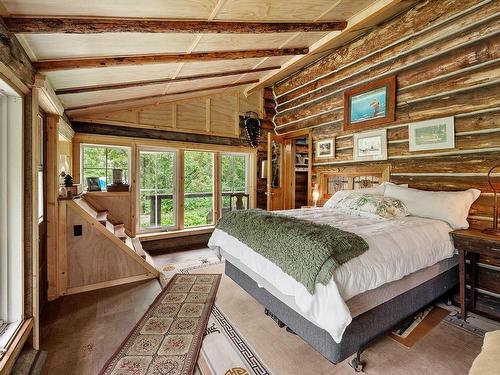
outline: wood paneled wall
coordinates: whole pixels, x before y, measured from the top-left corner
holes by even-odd
[[[184,133],[209,135],[236,138],[240,138],[239,116],[248,111],[255,111],[261,118],[263,114],[263,108],[262,89],[248,96],[240,92],[232,92],[183,100],[179,101],[110,112],[85,115],[73,118],[74,122],[91,122],[101,124],[106,124]]]
[[[459,190],[473,187],[481,189],[482,195],[473,206],[469,219],[473,227],[492,226],[491,206],[493,199],[486,175],[490,167],[500,164],[500,1],[454,0],[433,1],[429,0],[423,2],[337,50],[303,70],[276,84],[273,88],[276,107],[275,123],[277,133],[281,134],[300,129],[312,128],[314,140],[336,136],[336,157],[331,159],[314,160],[315,170],[353,164],[353,138],[351,133],[343,131],[343,94],[346,89],[377,79],[393,75],[397,75],[397,94],[396,121],[386,126],[388,137],[388,161],[391,165],[391,181],[398,183],[407,183],[412,187],[431,190]],[[454,149],[409,152],[408,123],[445,116],[455,116],[456,145]],[[498,177],[495,183],[500,188]]]

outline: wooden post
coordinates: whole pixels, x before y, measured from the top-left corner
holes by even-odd
[[[57,159],[58,155],[57,149],[58,139],[58,125],[59,115],[48,114],[46,119],[47,123],[46,129],[47,133],[47,144],[45,145],[47,152],[47,164],[46,168],[47,174],[47,190],[46,194],[47,204],[47,264],[48,286],[48,299],[53,300],[59,297],[59,280],[58,257],[58,208],[57,210],[59,184],[58,161]]]

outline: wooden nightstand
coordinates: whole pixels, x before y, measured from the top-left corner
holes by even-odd
[[[459,252],[460,286],[460,299],[461,315],[462,319],[466,319],[467,310],[474,311],[487,316],[496,320],[500,319],[500,237],[485,234],[477,230],[460,230],[451,233],[453,237],[455,246]],[[487,301],[479,306],[477,306],[477,300],[479,293],[481,300]]]

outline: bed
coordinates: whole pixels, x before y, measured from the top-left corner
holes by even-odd
[[[401,321],[432,302],[455,287],[458,282],[457,260],[449,233],[452,229],[447,223],[437,220],[411,216],[388,221],[356,217],[331,208],[308,208],[296,210],[280,211],[279,215],[288,215],[317,223],[335,223],[336,227],[355,233],[365,239],[369,245],[369,250],[339,267],[327,285],[317,285],[315,293],[311,295],[304,286],[292,278],[270,261],[254,251],[236,238],[219,229],[215,230],[209,242],[209,246],[218,250],[226,260],[226,274],[263,305],[270,316],[302,338],[332,363],[339,363],[358,351],[358,355],[353,362],[353,368],[361,369],[359,354],[372,340],[387,332]],[[371,188],[389,178],[387,172],[382,169],[374,172],[350,173],[342,170],[320,174],[324,188],[322,198],[326,200],[336,189]]]

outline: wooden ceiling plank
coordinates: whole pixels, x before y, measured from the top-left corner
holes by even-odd
[[[226,84],[219,85],[180,91],[159,95],[145,96],[111,101],[103,102],[96,104],[85,105],[65,108],[69,115],[72,111],[87,109],[96,108],[104,106],[122,104],[135,101],[147,99],[161,99],[166,97],[184,94],[215,90],[235,87],[245,85],[257,83],[259,79],[241,82]]]
[[[16,33],[59,33],[84,34],[133,32],[138,33],[227,33],[231,34],[297,32],[315,32],[342,31],[347,25],[347,21],[315,22],[251,22],[231,21],[179,20],[144,19],[118,18],[86,18],[52,17],[33,16],[21,17],[10,16],[2,18],[10,31]]]
[[[308,48],[289,48],[285,49],[270,49],[258,50],[236,51],[224,51],[204,52],[185,54],[132,55],[127,56],[105,57],[70,59],[63,59],[41,60],[33,63],[34,67],[40,72],[89,68],[101,68],[114,66],[139,65],[166,63],[175,63],[187,61],[202,61],[231,60],[261,57],[278,56],[304,55],[308,53]]]
[[[192,75],[173,78],[158,79],[152,80],[135,81],[122,83],[116,83],[97,85],[89,86],[71,87],[55,90],[57,95],[72,94],[99,91],[127,88],[161,84],[165,84],[177,82],[189,81],[230,76],[274,70],[280,69],[280,66],[272,66],[268,67],[252,69],[238,70],[205,74]]]

